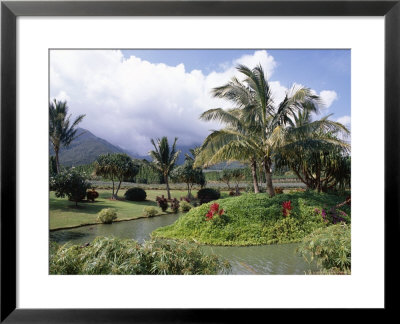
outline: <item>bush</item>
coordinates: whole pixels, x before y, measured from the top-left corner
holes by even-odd
[[[144,215],[144,216],[148,217],[152,217],[158,214],[158,210],[154,207],[144,207],[143,211]]]
[[[124,195],[125,199],[131,201],[145,201],[147,196],[146,191],[141,188],[135,187],[127,190]]]
[[[163,194],[161,197],[157,196],[156,199],[157,204],[162,210],[164,213],[168,208],[168,201],[164,196]]]
[[[88,190],[86,194],[87,200],[91,200],[92,202],[96,201],[94,200],[99,197],[99,193],[93,189],[89,191]]]
[[[275,193],[278,194],[283,194],[283,188],[279,187],[275,187],[274,190],[275,188]]]
[[[309,262],[312,262],[315,258],[318,265],[322,267],[325,270],[331,270],[335,272],[340,271],[349,272],[351,269],[351,226],[342,223],[316,230],[304,239],[297,251]]]
[[[180,205],[180,207],[183,213],[184,212],[188,212],[192,207],[190,203],[186,201],[182,201]]]
[[[209,188],[203,188],[205,189],[200,189],[197,194],[197,198],[200,200],[200,204],[208,203],[208,202],[219,199],[220,197],[220,192],[217,190]]]
[[[179,202],[175,197],[171,202],[170,204],[171,210],[175,213],[177,213],[179,210],[180,203]]]
[[[340,202],[344,202],[344,197],[322,193],[310,192],[283,194],[270,198],[268,194],[243,194],[237,197],[230,197],[211,202],[192,209],[181,217],[173,224],[154,230],[152,235],[156,237],[191,241],[194,240],[199,243],[231,246],[246,245],[254,245],[298,242],[318,228],[324,228],[328,226],[320,214],[316,213],[315,208],[320,210],[324,206],[335,206]],[[210,211],[213,204],[219,204],[218,212],[214,212],[210,220],[206,216]],[[343,208],[350,218],[350,207],[346,205]],[[220,209],[224,211],[220,217],[219,213]],[[284,205],[286,212],[282,213]]]
[[[103,209],[98,213],[98,217],[97,220],[104,224],[110,224],[115,220],[117,219],[117,214],[115,210],[110,208],[105,208],[107,209]]]
[[[78,202],[83,200],[85,198],[87,189],[89,189],[91,185],[86,181],[86,177],[73,169],[69,169],[71,170],[66,170],[50,178],[50,190],[55,191],[55,196],[59,198],[68,197],[68,199],[75,202],[76,206]]]
[[[130,239],[109,238],[103,237],[98,237],[87,246],[81,247],[78,245],[65,245],[52,248],[49,262],[50,274],[61,274],[65,275],[78,274],[84,275],[89,274],[95,275],[108,274],[118,274],[125,275],[142,274],[146,275],[151,274],[177,275],[190,274],[210,274],[227,273],[230,269],[229,263],[221,260],[215,255],[206,255],[198,245],[168,241],[147,241],[142,245],[135,241]]]

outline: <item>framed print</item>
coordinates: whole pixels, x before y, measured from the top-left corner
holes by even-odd
[[[249,315],[279,308],[359,308],[392,309],[394,302],[390,295],[396,285],[391,251],[398,233],[399,97],[400,1],[265,1],[45,1],[3,1],[1,7],[1,196],[1,320],[7,323],[32,322],[219,322],[234,321],[239,312]]]

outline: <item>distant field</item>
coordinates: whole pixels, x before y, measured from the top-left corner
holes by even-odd
[[[146,184],[127,182],[122,182],[121,188],[126,189],[134,187],[138,187],[142,188],[146,190],[165,190],[165,184]],[[275,186],[285,188],[305,188],[306,186],[301,182],[297,180],[293,179],[277,179],[273,181]],[[112,187],[112,182],[107,181],[89,180],[89,181],[95,188],[104,189],[108,189]],[[223,190],[228,190],[228,186],[224,183],[213,181],[208,181],[206,187],[218,189]],[[182,183],[177,184],[171,183],[170,185],[171,189],[176,190],[186,190],[186,184]],[[248,182],[239,183],[239,187],[242,191],[247,187],[252,186],[252,184]],[[196,185],[192,188],[196,190],[200,189],[200,186]],[[229,186],[234,189],[235,184],[232,182]]]

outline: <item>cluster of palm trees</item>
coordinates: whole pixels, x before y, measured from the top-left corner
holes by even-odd
[[[265,175],[267,191],[271,197],[275,194],[272,182],[272,166],[285,166],[291,168],[307,186],[320,190],[337,183],[331,180],[343,180],[337,175],[343,171],[339,165],[349,151],[350,147],[340,136],[350,132],[342,124],[329,120],[328,116],[312,122],[311,113],[319,113],[319,107],[323,104],[318,96],[309,88],[294,86],[288,90],[283,100],[278,103],[274,102],[272,91],[261,64],[252,69],[240,64],[237,69],[245,78],[241,81],[234,76],[226,85],[212,89],[212,96],[228,100],[233,106],[228,109],[217,108],[208,110],[199,117],[204,121],[214,120],[222,122],[226,127],[211,132],[204,141],[196,158],[195,166],[207,166],[224,161],[241,161],[249,164],[252,171],[254,190],[255,194],[260,191],[257,176],[257,168],[261,167]],[[337,167],[338,173],[326,174],[326,164]],[[326,181],[324,188],[321,184],[322,180]]]
[[[343,138],[349,133],[348,129],[340,123],[329,120],[330,115],[317,120],[312,120],[312,113],[316,114],[324,103],[310,88],[295,86],[288,90],[283,100],[278,103],[274,101],[272,89],[260,64],[252,69],[240,64],[236,69],[244,76],[243,80],[233,77],[227,84],[213,89],[212,93],[213,97],[227,99],[233,106],[228,109],[217,108],[208,110],[199,117],[204,121],[214,120],[222,122],[226,127],[211,132],[204,141],[201,147],[195,148],[187,158],[194,161],[194,167],[205,167],[224,161],[240,161],[249,164],[252,171],[254,193],[260,192],[257,170],[262,170],[265,175],[266,187],[270,197],[275,194],[272,181],[272,166],[290,168],[309,188],[323,191],[336,186],[349,184],[350,174],[350,160],[349,156],[350,146]],[[67,146],[78,136],[76,127],[86,115],[80,115],[71,124],[67,103],[55,100],[49,104],[49,135],[55,154],[57,172],[60,172],[59,153],[61,146]],[[170,148],[166,136],[156,141],[150,140],[155,149],[149,152],[153,160],[153,165],[163,176],[167,189],[168,199],[171,198],[168,178],[177,161],[180,152],[176,150],[177,137]]]

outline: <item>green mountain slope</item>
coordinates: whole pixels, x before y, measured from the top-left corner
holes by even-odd
[[[120,147],[114,145],[103,139],[96,136],[89,131],[79,128],[77,134],[81,134],[71,144],[68,148],[61,148],[59,158],[60,156],[60,163],[65,166],[75,166],[79,165],[92,163],[100,154],[113,153],[128,153]],[[55,155],[52,147],[50,144],[50,155]]]

